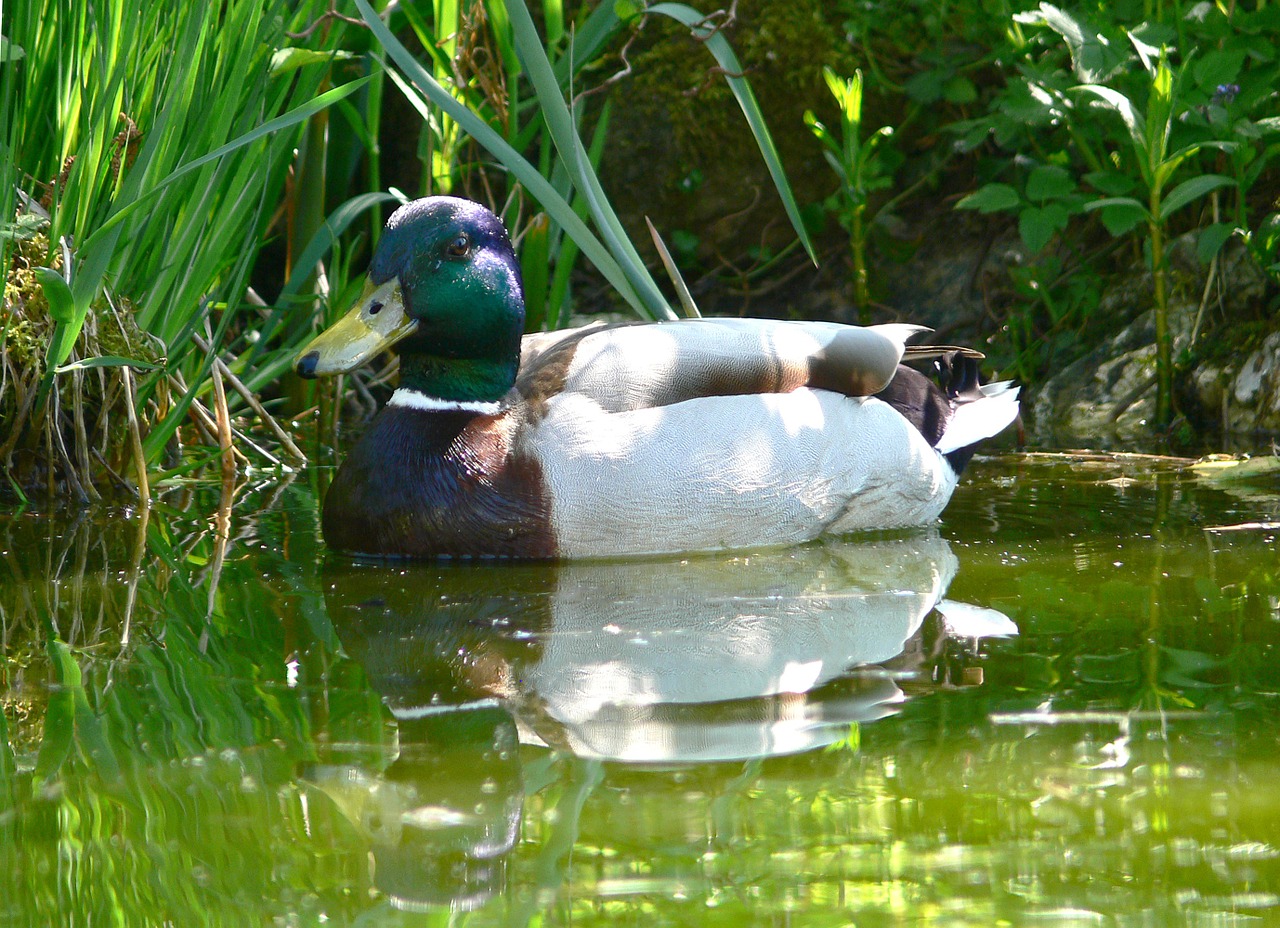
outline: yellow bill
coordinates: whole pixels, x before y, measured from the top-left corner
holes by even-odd
[[[416,330],[419,323],[405,312],[399,280],[394,278],[380,285],[368,281],[359,300],[353,308],[337,322],[314,338],[300,353],[295,362],[295,370],[300,377],[309,378],[349,372],[395,344]]]

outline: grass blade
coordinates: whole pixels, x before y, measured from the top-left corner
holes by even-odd
[[[571,115],[524,0],[511,0],[508,4],[516,45],[531,81],[548,128],[559,155],[588,203],[595,223],[632,284],[651,318],[675,318],[672,311],[627,235],[592,169]]]
[[[349,96],[370,80],[367,76],[335,88],[298,106],[286,113],[259,126],[209,153],[182,166],[113,214],[84,244],[84,250],[90,251],[126,218],[130,216],[153,196],[175,181],[216,161],[228,154],[277,131],[299,124],[318,112]]]
[[[538,171],[494,130],[451,95],[424,69],[395,37],[365,0],[355,0],[356,6],[379,42],[412,83],[412,87],[393,69],[387,73],[426,119],[425,101],[429,101],[450,115],[474,140],[498,159],[574,240],[601,273],[626,301],[641,315],[650,315],[645,302],[639,297],[619,263],[575,213],[570,205]]]
[[[748,123],[793,227],[811,260],[817,265],[817,256],[800,214],[800,210],[785,174],[777,151],[751,87],[742,75],[744,70],[727,39],[713,26],[707,25],[705,15],[682,3],[659,3],[647,8],[646,12],[668,16],[689,27],[715,57]]]

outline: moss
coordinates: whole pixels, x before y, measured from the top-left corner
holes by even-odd
[[[85,488],[109,486],[128,458],[127,415],[119,368],[101,368],[76,375],[63,374],[55,379],[55,396],[37,408],[38,391],[46,370],[46,351],[56,326],[34,269],[45,265],[60,269],[61,261],[57,249],[50,264],[48,239],[42,234],[15,243],[10,256],[0,308],[0,463],[12,483],[24,488],[70,484],[84,493],[97,492]],[[157,364],[163,358],[137,326],[129,303],[101,299],[93,305],[73,348],[72,359],[118,356]],[[62,446],[78,459],[74,473]],[[143,409],[138,412],[145,421],[150,411]]]
[[[780,247],[795,238],[740,108],[709,51],[692,39],[687,29],[661,17],[650,17],[638,48],[629,57],[634,72],[612,94],[616,114],[611,124],[610,153],[602,167],[606,185],[634,235],[647,241],[643,218],[649,215],[666,237],[678,230],[698,230],[700,257],[713,262],[717,253],[735,264],[759,246]],[[821,111],[831,103],[821,74],[824,64],[843,72],[853,68],[849,46],[827,19],[828,9],[813,0],[740,0],[725,34],[742,63],[801,204],[817,202],[829,193],[835,182],[802,118],[806,108]]]
[[[51,326],[46,322],[49,318],[49,307],[41,286],[34,273],[34,268],[44,265],[48,254],[48,238],[42,234],[16,243],[9,272],[4,281],[3,301],[0,305],[0,338],[3,342],[7,362],[20,369],[43,368],[43,349]]]

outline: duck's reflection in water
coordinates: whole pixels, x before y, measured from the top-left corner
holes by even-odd
[[[917,673],[950,633],[962,638],[1015,631],[1000,614],[947,603],[924,636],[921,625],[940,603],[957,567],[955,555],[935,531],[886,540],[824,543],[789,550],[660,561],[498,565],[376,564],[333,559],[324,570],[328,614],[348,654],[360,663],[398,722],[398,755],[380,776],[357,768],[317,767],[310,777],[367,830],[374,848],[377,886],[400,908],[478,907],[504,883],[506,856],[517,840],[523,796],[520,744],[546,746],[584,759],[663,767],[755,759],[810,750],[846,737],[852,725],[892,714],[905,698],[898,682],[906,676],[918,692],[934,675]]]

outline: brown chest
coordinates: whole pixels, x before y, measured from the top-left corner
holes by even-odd
[[[388,407],[381,412],[339,469],[324,503],[323,535],[330,546],[349,553],[388,557],[484,557],[555,558],[556,546],[550,519],[550,506],[541,471],[535,460],[512,452],[512,437],[517,424],[508,413],[489,416],[457,411],[426,411]]]

